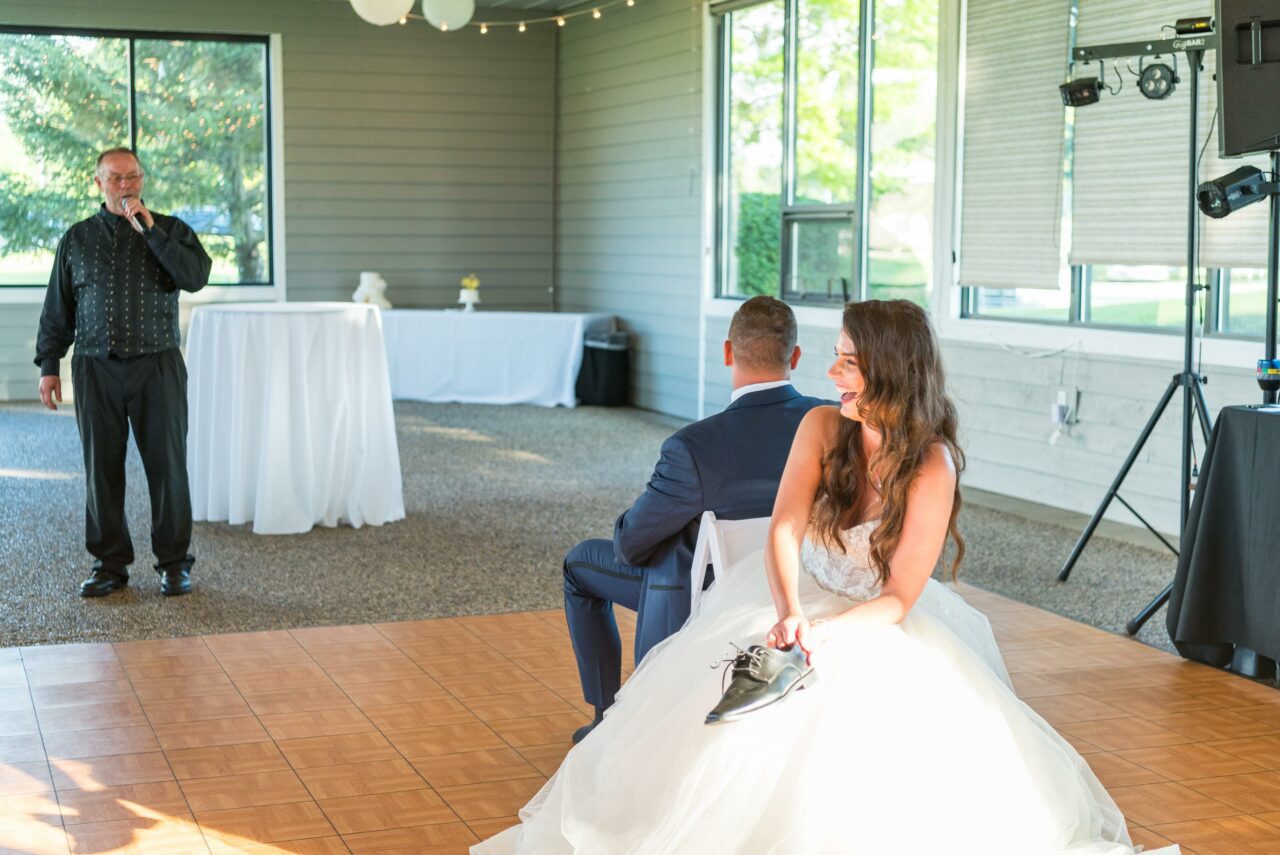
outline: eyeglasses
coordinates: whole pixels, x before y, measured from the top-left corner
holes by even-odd
[[[134,172],[124,175],[112,174],[103,179],[107,183],[119,184],[122,183],[131,183],[139,180],[143,177],[144,173]]]

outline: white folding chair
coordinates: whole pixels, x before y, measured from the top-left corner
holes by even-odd
[[[695,613],[703,591],[708,565],[713,565],[717,579],[722,579],[728,574],[729,568],[741,558],[765,547],[771,517],[764,517],[741,520],[718,520],[713,511],[708,510],[702,515],[699,533],[692,559],[690,579],[691,583],[691,615]]]

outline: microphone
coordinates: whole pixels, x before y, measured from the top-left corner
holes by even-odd
[[[120,201],[121,207],[124,212],[126,218],[132,227],[140,234],[145,234],[146,230],[143,224],[139,219],[136,211],[130,211],[130,203],[138,201],[132,196],[123,196]]]

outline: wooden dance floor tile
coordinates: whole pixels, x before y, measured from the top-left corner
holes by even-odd
[[[454,754],[425,757],[413,761],[413,765],[432,787],[439,788],[511,780],[529,777],[541,777],[540,771],[528,762],[522,754],[510,748],[503,748]]]
[[[409,762],[403,759],[390,759],[365,763],[305,768],[298,772],[310,795],[316,799],[336,799],[407,790],[424,789],[429,785]]]
[[[437,792],[429,788],[332,799],[323,799],[317,802],[339,833],[343,835],[439,823],[456,822],[458,817]]]
[[[453,822],[349,835],[343,837],[353,855],[467,855],[470,846],[481,840],[466,823]]]
[[[518,811],[564,760],[573,730],[589,721],[590,707],[582,701],[563,612],[551,611],[104,644],[0,650],[0,850],[32,853],[187,852],[328,855],[335,853],[465,854],[470,845],[515,824]],[[1186,855],[1280,852],[1280,692],[989,593],[962,586],[962,593],[991,619],[1018,694],[1077,747],[1124,811],[1135,842],[1153,848],[1178,842]],[[626,675],[630,672],[635,616],[619,611]]]
[[[201,812],[305,801],[311,800],[311,794],[293,770],[280,770],[207,778],[191,778],[182,780],[179,785],[191,809],[197,812]]]

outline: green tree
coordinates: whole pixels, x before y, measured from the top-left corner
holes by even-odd
[[[239,281],[263,281],[266,272],[265,47],[259,43],[137,39],[133,43],[138,135],[135,145],[147,174],[146,200],[150,208],[191,218],[213,258],[235,265]],[[127,40],[18,34],[0,36],[0,110],[8,135],[0,134],[0,251],[27,252],[52,249],[67,226],[90,213],[99,198],[91,180],[96,154],[107,147],[128,144],[129,78]]]
[[[91,180],[97,151],[128,140],[128,92],[127,41],[112,39],[68,38],[0,34],[0,108],[9,132],[0,161],[0,238],[6,251],[51,250],[67,226],[86,215],[99,196]]]
[[[739,294],[748,296],[763,295],[777,295],[781,265],[780,244],[780,200],[777,193],[742,193],[738,200],[736,240],[734,250],[737,262],[737,286]]]

